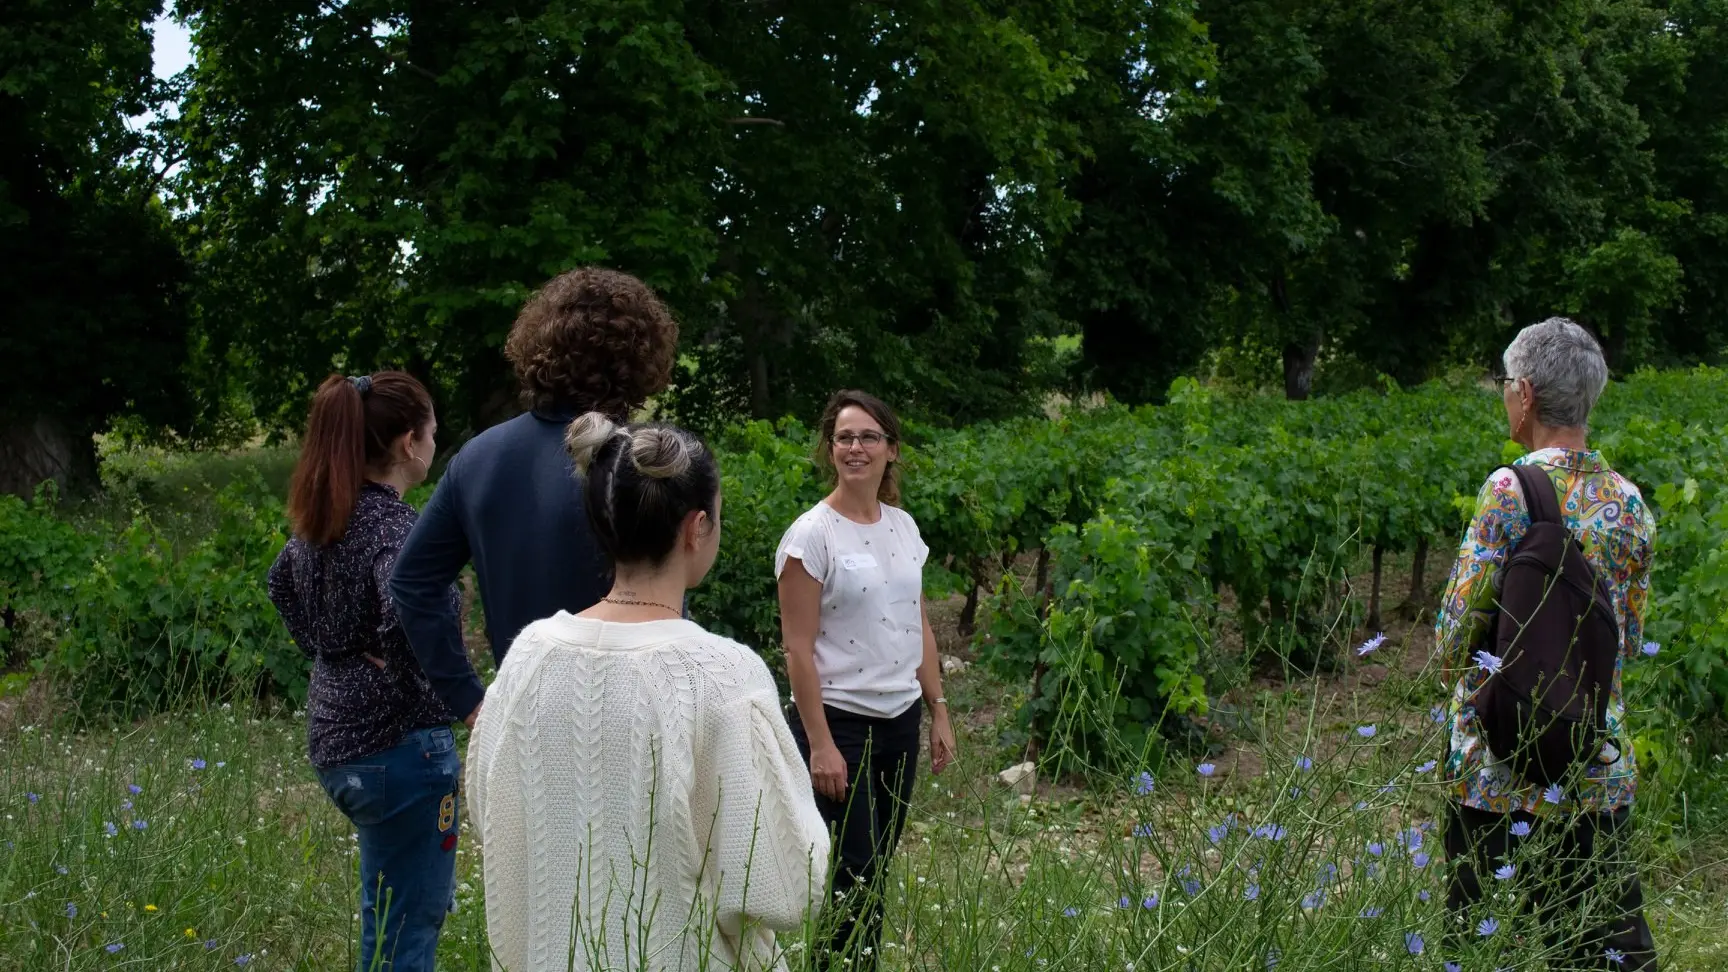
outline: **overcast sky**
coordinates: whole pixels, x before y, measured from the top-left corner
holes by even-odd
[[[160,78],[168,78],[191,65],[192,59],[190,35],[185,27],[165,15],[150,25],[154,40],[154,72]]]

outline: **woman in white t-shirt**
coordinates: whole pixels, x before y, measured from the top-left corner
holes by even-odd
[[[943,693],[935,640],[922,604],[922,567],[929,553],[911,516],[897,507],[899,422],[887,404],[864,392],[844,391],[835,395],[823,415],[817,461],[833,477],[834,490],[786,530],[775,559],[787,663],[796,708],[789,725],[809,768],[818,810],[836,828],[834,889],[844,900],[828,953],[836,967],[849,957],[853,969],[873,967],[882,928],[881,888],[876,883],[898,839],[915,779],[923,701],[932,710],[931,770],[938,774],[954,759],[955,743]]]

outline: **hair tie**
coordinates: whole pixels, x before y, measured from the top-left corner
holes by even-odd
[[[372,387],[372,379],[368,376],[354,376],[347,379],[362,397],[369,393]]]

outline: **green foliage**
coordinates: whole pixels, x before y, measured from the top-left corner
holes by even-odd
[[[15,496],[0,495],[0,622],[0,668],[6,667],[18,644],[19,636],[32,629],[52,631],[56,629],[55,619],[64,617],[73,602],[73,583],[87,568],[94,555],[94,541],[55,513],[56,492],[50,486],[42,489],[29,504]]]
[[[774,557],[784,531],[826,493],[814,475],[810,458],[814,434],[798,424],[787,422],[776,428],[764,422],[754,422],[734,429],[716,443],[722,476],[721,553],[705,584],[690,594],[690,611],[709,629],[756,648],[776,671],[784,670]]]
[[[305,698],[308,664],[288,637],[265,593],[265,572],[287,538],[281,506],[254,484],[238,483],[222,491],[217,498],[219,518],[213,532],[180,553],[147,516],[139,516],[102,539],[95,558],[72,582],[69,613],[46,669],[59,676],[85,716],[162,710],[187,698],[230,698],[260,690],[298,702]]]
[[[185,424],[192,412],[180,378],[187,357],[185,289],[189,274],[163,208],[154,200],[164,150],[160,127],[127,123],[128,118],[160,107],[169,92],[152,77],[150,37],[143,24],[160,13],[162,0],[105,0],[73,4],[23,0],[0,9],[0,124],[9,134],[0,150],[0,303],[6,307],[7,325],[0,329],[0,357],[11,364],[0,386],[0,490],[26,495],[44,478],[89,485],[95,465],[87,437],[113,415],[131,411],[159,424]]]

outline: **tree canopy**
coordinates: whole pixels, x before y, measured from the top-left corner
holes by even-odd
[[[273,428],[293,425],[310,390],[328,370],[403,366],[434,381],[452,434],[468,434],[510,413],[516,400],[499,348],[523,298],[558,271],[593,262],[636,273],[662,292],[685,326],[677,385],[660,405],[695,425],[811,411],[837,385],[871,386],[926,422],[950,424],[1037,410],[1054,391],[1150,402],[1221,350],[1296,398],[1367,381],[1417,382],[1456,365],[1487,366],[1519,325],[1568,313],[1601,335],[1615,370],[1715,357],[1728,346],[1728,0],[1056,0],[918,0],[837,4],[800,0],[514,0],[179,0],[172,10],[195,37],[196,63],[179,79],[152,79],[147,24],[161,9],[147,0],[22,1],[0,15],[0,114],[20,136],[0,151],[0,277],[11,321],[0,343],[22,367],[0,398],[8,434],[50,415],[82,434],[123,412],[197,437],[241,411]]]

